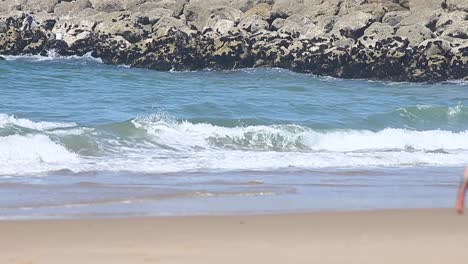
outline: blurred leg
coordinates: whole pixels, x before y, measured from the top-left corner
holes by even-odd
[[[463,214],[465,206],[465,195],[468,188],[468,167],[466,167],[464,172],[464,176],[458,192],[457,202],[456,205],[456,209],[459,214]]]

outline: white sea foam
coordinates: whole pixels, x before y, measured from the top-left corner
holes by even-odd
[[[449,84],[464,85],[468,85],[468,81],[466,80],[462,80],[458,79],[460,80],[451,80],[444,82]]]
[[[308,170],[322,168],[346,168],[386,166],[462,166],[468,159],[468,152],[448,154],[416,152],[417,153],[401,152],[348,153],[328,153],[276,152],[234,151],[202,151],[195,153],[183,153],[166,156],[132,155],[125,158],[113,159],[99,159],[87,164],[82,164],[79,168],[71,170],[80,171],[127,171],[147,173],[169,173],[202,171],[207,172],[238,171],[302,170]]]
[[[76,126],[76,123],[54,122],[47,122],[43,121],[35,122],[28,119],[18,118],[12,115],[8,115],[3,113],[0,113],[0,128],[10,126],[16,126],[30,129],[43,131],[48,130],[60,128],[67,128]]]
[[[48,137],[44,135],[30,135],[26,136],[14,135],[10,135],[12,136],[0,137],[0,175],[32,173],[38,173],[63,169],[68,167],[72,164],[76,164],[79,159],[77,155],[70,152],[62,146],[54,142]]]
[[[425,110],[433,108],[435,106],[429,105],[416,105],[416,108],[421,111],[421,110]],[[405,110],[405,108],[398,108],[401,110]]]
[[[11,175],[48,172],[66,169],[76,172],[97,171],[129,171],[147,173],[162,173],[192,171],[270,170],[285,169],[309,169],[333,167],[413,166],[423,165],[452,166],[464,165],[468,158],[468,131],[456,132],[438,130],[418,131],[388,128],[380,131],[358,130],[317,130],[296,125],[251,126],[241,127],[225,127],[202,123],[196,124],[185,121],[177,121],[163,114],[132,120],[138,131],[138,137],[99,133],[99,127],[93,129],[91,134],[78,127],[71,130],[84,131],[84,136],[79,133],[50,133],[46,128],[59,126],[55,124],[45,124],[3,116],[4,123],[15,124],[35,129],[41,134],[0,136],[0,175]],[[100,155],[80,155],[73,153],[72,149],[85,153],[93,153],[85,149],[96,145]],[[78,141],[72,142],[74,135]],[[53,136],[54,141],[47,135]],[[63,136],[66,140],[60,141]]]
[[[453,107],[449,107],[447,112],[448,116],[453,117],[461,113],[463,109],[463,104],[459,103],[459,104]]]
[[[195,124],[188,122],[178,122],[162,117],[155,116],[152,121],[147,119],[133,121],[136,127],[140,127],[146,129],[150,135],[154,136],[158,142],[179,149],[230,149],[253,150],[296,151],[331,152],[362,152],[407,150],[411,149],[423,151],[452,150],[468,150],[468,131],[457,132],[438,130],[418,131],[403,129],[394,129],[390,128],[375,132],[367,130],[347,130],[319,131],[304,127],[292,125],[254,126],[228,128],[206,124]]]
[[[20,59],[32,61],[42,61],[63,60],[77,60],[82,59],[91,60],[99,63],[103,63],[102,59],[93,57],[90,52],[85,54],[82,56],[75,55],[69,56],[62,56],[58,54],[55,50],[51,50],[47,52],[47,56],[35,55],[28,54],[22,55],[1,55],[8,61],[12,61]]]

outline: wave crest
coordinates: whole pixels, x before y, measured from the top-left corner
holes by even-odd
[[[222,149],[268,151],[278,151],[282,152],[295,151],[331,152],[394,151],[416,150],[427,151],[468,149],[468,131],[457,132],[439,130],[417,131],[406,129],[387,128],[376,132],[368,130],[315,130],[311,128],[295,125],[250,126],[229,128],[203,123],[196,124],[185,121],[178,122],[173,119],[167,119],[163,116],[154,116],[146,119],[136,119],[132,121],[135,127],[144,129],[158,142],[179,149]]]
[[[468,131],[455,132],[439,130],[418,131],[406,129],[388,128],[377,131],[363,130],[320,130],[298,125],[260,125],[229,127],[219,126],[207,123],[194,123],[186,121],[179,121],[165,114],[157,114],[127,121],[87,127],[74,126],[70,129],[71,123],[42,123],[3,115],[3,126],[19,126],[31,129],[20,134],[0,135],[0,175],[9,175],[35,173],[45,173],[67,169],[74,172],[93,171],[128,171],[148,173],[162,173],[188,171],[257,170],[284,169],[308,169],[332,167],[393,166],[422,165],[463,165],[468,159]]]
[[[79,159],[77,155],[68,151],[65,147],[54,142],[48,137],[44,135],[30,135],[26,136],[14,135],[10,135],[12,136],[0,137],[0,174],[4,175],[6,174],[31,173],[39,173],[67,168],[71,164],[77,163]]]
[[[22,118],[16,118],[15,116],[2,113],[0,113],[0,128],[10,127],[13,126],[35,130],[42,131],[51,130],[59,128],[68,128],[73,127],[78,125],[75,123],[53,122],[49,122],[43,121],[35,122],[31,120]]]

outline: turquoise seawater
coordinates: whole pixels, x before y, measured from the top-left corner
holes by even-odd
[[[267,212],[450,206],[462,167],[468,160],[468,83],[458,82],[423,84],[336,79],[296,73],[277,69],[250,69],[230,71],[160,72],[105,65],[92,58],[27,57],[9,57],[0,63],[0,204],[0,218],[32,218],[105,216]]]

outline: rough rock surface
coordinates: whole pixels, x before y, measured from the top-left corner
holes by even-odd
[[[364,78],[415,81],[436,81],[468,78],[468,0],[65,0],[0,0],[0,54],[7,55],[34,54],[47,55],[51,50],[61,55],[81,55],[89,53],[110,64],[120,64],[165,71],[169,70],[232,69],[247,67],[280,67],[300,72],[348,78]],[[28,15],[33,18],[32,24],[27,22]]]

